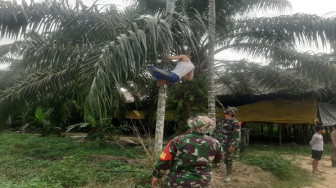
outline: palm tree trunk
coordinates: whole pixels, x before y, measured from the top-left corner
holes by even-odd
[[[166,21],[169,22],[167,23],[171,25],[172,23],[172,14],[174,10],[174,6],[175,0],[167,0],[166,3]]]
[[[155,139],[154,152],[157,156],[162,150],[164,129],[165,111],[167,95],[167,86],[165,83],[159,90],[158,98],[156,124]],[[176,0],[167,0],[166,3],[166,15],[167,15],[166,19],[168,23],[168,24],[172,25],[172,15],[174,8],[174,1]]]
[[[209,118],[216,122],[215,100],[214,91],[215,90],[214,83],[214,57],[215,53],[214,49],[215,43],[215,29],[216,21],[215,4],[215,0],[209,0],[209,43],[210,43],[208,59],[208,114]]]
[[[165,111],[167,95],[167,86],[165,83],[161,88],[160,86],[158,97],[157,111],[156,124],[155,139],[154,152],[155,154],[159,154],[162,150],[163,138],[164,129]]]

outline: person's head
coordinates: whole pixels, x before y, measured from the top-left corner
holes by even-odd
[[[238,109],[235,107],[229,107],[224,110],[225,117],[234,117],[236,113],[237,114],[238,113]]]
[[[322,125],[317,125],[316,128],[316,133],[320,133],[320,134],[324,133],[325,129]]]
[[[188,119],[188,125],[190,128],[192,132],[197,132],[202,134],[206,134],[210,132],[215,128],[213,126],[214,122],[209,117],[205,116],[197,116]]]

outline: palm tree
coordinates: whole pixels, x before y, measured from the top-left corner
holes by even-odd
[[[166,107],[167,91],[167,86],[165,83],[163,86],[159,88],[158,101],[157,108],[156,123],[155,140],[154,151],[157,155],[162,151],[163,139],[164,129],[165,111]],[[166,3],[166,19],[171,28],[172,23],[172,19],[174,8],[174,0],[167,0]]]
[[[169,53],[171,49],[182,49],[199,44],[197,33],[193,32],[192,25],[202,25],[199,19],[187,18],[179,14],[172,16],[172,27],[176,33],[172,34],[170,25],[160,16],[151,16],[145,15],[134,16],[137,9],[131,8],[127,9],[123,12],[118,11],[113,5],[100,9],[95,3],[90,8],[78,1],[73,8],[65,1],[48,1],[40,3],[32,2],[28,5],[25,1],[21,6],[15,3],[0,1],[0,35],[15,39],[19,36],[24,35],[27,45],[22,49],[21,74],[1,93],[1,102],[20,101],[24,104],[30,104],[43,103],[48,105],[48,101],[65,97],[75,99],[83,110],[85,117],[92,116],[102,119],[114,113],[117,116],[123,100],[119,91],[121,87],[128,87],[130,80],[147,80],[153,83],[154,79],[148,79],[147,65],[159,65],[158,59]],[[177,42],[176,38],[184,38]],[[141,87],[147,86],[148,82]]]

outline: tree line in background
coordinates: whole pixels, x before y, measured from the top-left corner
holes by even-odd
[[[181,127],[189,115],[206,111],[208,91],[205,79],[209,70],[209,56],[211,45],[209,38],[209,1],[197,0],[184,1],[176,0],[174,12],[171,16],[171,27],[166,18],[166,2],[154,0],[133,0],[131,5],[123,10],[119,10],[113,5],[100,6],[97,2],[88,7],[78,0],[73,6],[67,1],[50,0],[38,3],[24,1],[20,4],[0,0],[0,36],[18,40],[10,44],[0,46],[0,63],[9,65],[8,69],[0,71],[0,118],[3,123],[9,119],[22,125],[34,124],[41,127],[46,134],[64,130],[71,125],[75,125],[99,132],[112,128],[111,118],[122,119],[129,107],[123,94],[123,88],[131,93],[135,100],[135,108],[148,110],[148,125],[154,125],[158,89],[148,70],[149,66],[173,67],[175,63],[167,61],[163,58],[165,54],[190,54],[195,67],[195,80],[175,85],[168,89],[167,109],[174,109],[180,112],[178,119]],[[273,17],[261,17],[251,18],[243,16],[253,11],[279,10],[284,11],[290,8],[290,3],[285,0],[217,0],[215,8],[216,17],[215,34],[215,54],[228,50],[233,50],[257,57],[264,57],[268,62],[267,66],[243,59],[238,61],[226,60],[216,61],[214,65],[215,88],[220,85],[227,89],[227,92],[256,94],[264,90],[286,92],[295,94],[308,93],[318,96],[329,90],[334,90],[336,81],[335,66],[335,40],[336,21],[334,17],[325,18],[314,15],[298,14]],[[297,44],[311,45],[315,43],[319,47],[330,47],[330,53],[299,52],[295,49]]]

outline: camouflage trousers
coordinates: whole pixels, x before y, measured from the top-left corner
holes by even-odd
[[[169,174],[166,180],[167,184],[168,185],[163,187],[176,188],[194,187],[197,188],[211,188],[211,178],[210,180],[202,179],[204,180],[199,180],[199,179],[192,176],[191,175],[188,179],[184,179],[180,177],[176,173],[176,176],[170,176]]]
[[[233,152],[229,152],[230,145],[224,144],[223,146],[222,144],[225,154],[224,163],[227,165],[232,165],[233,163],[233,158],[234,154]]]

